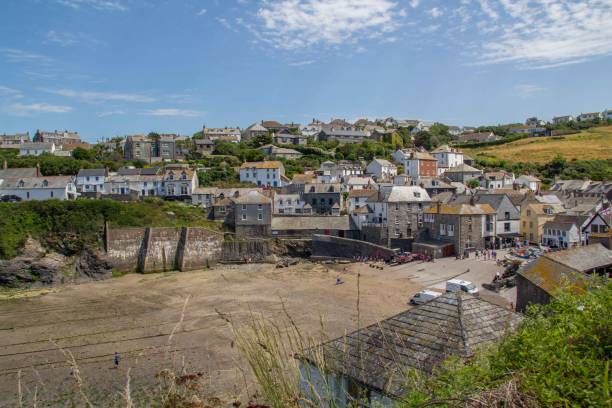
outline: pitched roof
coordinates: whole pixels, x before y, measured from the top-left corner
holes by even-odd
[[[488,204],[477,204],[473,205],[461,203],[452,203],[447,204],[440,204],[439,206],[435,205],[425,210],[425,213],[430,214],[439,214],[472,215],[480,215],[495,214],[495,210]]]
[[[0,179],[7,178],[15,178],[32,177],[36,177],[37,173],[37,168],[8,168],[6,169],[0,169]]]
[[[448,168],[445,172],[446,173],[482,173],[482,171],[464,163],[460,165],[453,167]]]
[[[350,190],[348,194],[348,198],[363,197],[368,197],[373,196],[378,194],[378,190],[368,189],[352,189],[354,190]]]
[[[247,162],[243,163],[240,167],[240,169],[248,169],[252,168],[263,169],[279,169],[284,168],[282,162],[278,161],[264,161],[260,162]]]
[[[231,199],[235,204],[270,204],[271,200],[264,195],[256,191],[249,191],[248,193]]]
[[[429,195],[425,189],[419,186],[393,186],[385,197],[385,201],[390,202],[430,202],[431,200]]]
[[[101,169],[80,169],[77,175],[77,177],[94,177],[98,176],[99,177],[103,177],[107,175],[107,170],[103,168]]]
[[[580,272],[591,270],[591,269],[604,267],[612,265],[612,251],[606,248],[602,245],[598,243],[599,244],[578,247],[565,250],[547,253],[544,256],[560,264]]]
[[[484,345],[498,340],[508,332],[515,329],[521,321],[521,317],[509,309],[496,305],[462,292],[445,294],[424,304],[339,338],[305,350],[298,358],[303,359],[317,366],[323,360],[326,368],[333,372],[341,373],[356,380],[369,388],[374,389],[395,397],[400,397],[406,392],[405,373],[407,369],[413,368],[429,372],[452,354],[468,358],[475,350]]]
[[[50,189],[65,188],[68,184],[73,182],[73,176],[47,176],[45,177],[30,177],[3,179],[4,181],[0,187],[0,189]]]

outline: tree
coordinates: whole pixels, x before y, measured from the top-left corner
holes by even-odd
[[[432,140],[432,136],[429,132],[425,131],[421,131],[416,134],[414,138],[414,142],[415,146],[419,146],[423,147],[427,150],[430,150],[434,148]]]
[[[88,161],[95,160],[95,156],[93,152],[85,149],[81,147],[76,147],[72,152],[72,157],[78,160],[86,160]]]
[[[471,179],[467,181],[466,186],[471,189],[477,189],[480,185],[479,181],[476,179]]]

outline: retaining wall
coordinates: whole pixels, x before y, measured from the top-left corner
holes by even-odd
[[[266,257],[272,254],[269,240],[261,240],[251,239],[253,240],[243,241],[238,240],[234,241],[227,241],[223,242],[222,259],[225,262],[242,262],[248,257],[253,262],[259,262],[264,261]]]
[[[397,253],[393,249],[363,241],[324,235],[314,235],[312,242],[312,255],[320,257],[341,258],[351,259],[357,256],[378,257],[387,260],[393,257]]]

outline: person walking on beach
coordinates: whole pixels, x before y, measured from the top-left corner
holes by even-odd
[[[121,358],[120,354],[117,352],[115,352],[114,357],[114,363],[116,369],[117,367],[118,369]]]

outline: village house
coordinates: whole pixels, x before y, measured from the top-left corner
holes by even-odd
[[[236,197],[247,194],[251,191],[256,191],[261,193],[263,190],[262,188],[254,187],[226,188],[214,187],[197,187],[192,191],[191,200],[192,204],[207,208],[211,208],[216,200],[220,200],[225,198]]]
[[[442,145],[432,151],[431,154],[433,157],[437,159],[438,175],[440,175],[450,168],[458,166],[464,163],[464,156],[462,152],[454,148],[451,148],[447,145]]]
[[[515,180],[514,174],[502,170],[494,172],[488,172],[481,175],[479,179],[480,186],[486,189],[493,189],[512,188]]]
[[[500,136],[496,135],[492,132],[478,132],[472,133],[462,134],[457,137],[457,141],[461,143],[476,142],[476,143],[489,142],[500,140],[501,138]]]
[[[53,143],[57,146],[61,146],[82,143],[78,132],[62,131],[58,131],[56,130],[52,132],[47,131],[37,130],[33,138],[33,142],[38,143]]]
[[[477,204],[487,204],[496,211],[496,239],[493,246],[497,248],[513,246],[520,239],[520,211],[505,194],[478,194],[472,197],[464,195],[455,197],[451,202],[454,203],[468,203],[472,201]]]
[[[312,183],[304,185],[304,191],[302,195],[302,201],[311,205],[313,214],[330,215],[340,215],[341,210],[344,208],[344,200],[342,190],[342,185],[339,183]]]
[[[409,185],[415,185],[424,188],[431,197],[438,194],[446,192],[453,194],[457,191],[457,187],[443,179],[435,177],[419,177],[421,178],[412,179]]]
[[[552,221],[556,215],[564,212],[563,206],[558,204],[545,204],[538,202],[532,202],[521,205],[521,220],[520,233],[523,239],[527,242],[538,244],[541,242],[544,224],[549,221]]]
[[[319,134],[322,129],[323,122],[322,124],[322,122],[315,119],[313,119],[311,123],[307,125],[300,126],[299,131],[300,134],[308,138],[314,138]]]
[[[0,197],[7,197],[22,201],[34,201],[55,199],[58,200],[75,200],[79,195],[76,189],[73,176],[42,176],[37,170],[37,176],[31,177],[6,177],[0,174]]]
[[[432,122],[419,121],[414,127],[411,132],[412,134],[416,134],[422,131],[429,131],[434,124],[436,123]]]
[[[17,145],[25,143],[30,143],[31,139],[28,131],[27,133],[7,134],[0,134],[0,146],[4,145],[4,147],[10,147],[10,145]]]
[[[262,162],[246,162],[241,165],[239,172],[241,182],[252,183],[260,186],[277,187],[281,187],[287,183],[284,166],[280,161],[264,161]]]
[[[444,204],[437,202],[425,211],[424,218],[425,232],[422,239],[413,245],[413,251],[425,253],[430,256],[437,258],[455,255],[459,255],[476,250],[493,247],[497,233],[496,228],[496,211],[488,204],[477,204],[473,201],[467,204],[463,203],[454,203]]]
[[[555,219],[546,222],[543,226],[541,242],[544,245],[553,248],[562,248],[564,249],[574,247],[581,245],[581,238],[580,227],[574,222],[562,222],[555,217]]]
[[[517,177],[514,183],[519,188],[523,188],[521,187],[527,188],[532,191],[538,193],[540,192],[541,180],[536,177],[529,175],[522,175]]]
[[[463,292],[445,294],[425,304],[409,309],[387,319],[305,350],[297,356],[300,374],[300,388],[310,405],[321,407],[353,407],[389,408],[397,406],[408,391],[405,374],[414,368],[427,376],[450,356],[466,359],[472,358],[478,349],[500,340],[518,327],[522,317],[507,308],[497,305]]]
[[[383,159],[374,158],[368,165],[366,168],[366,174],[371,175],[377,182],[384,181],[391,181],[393,177],[397,175],[397,167],[393,164],[387,160]]]
[[[392,154],[392,158],[396,163],[400,164],[404,164],[404,161],[410,157],[411,153],[415,151],[415,149],[411,149],[405,148],[403,149],[398,149]]]
[[[525,125],[515,126],[509,128],[508,131],[509,134],[518,134],[529,135],[530,137],[543,136],[548,135],[549,131],[545,127],[541,126]]]
[[[127,168],[121,168],[115,173],[111,173],[106,177],[104,187],[104,194],[110,195],[143,197],[154,196],[165,196],[165,191],[163,181],[163,171],[161,167],[141,168],[125,167]]]
[[[184,200],[188,198],[190,199],[193,191],[198,187],[198,179],[196,171],[185,164],[167,164],[164,169],[163,180],[165,195],[164,197]]]
[[[362,225],[361,231],[363,240],[394,248],[401,248],[409,250],[413,241],[418,235],[423,226],[423,214],[427,207],[431,204],[431,200],[426,190],[418,186],[393,186],[381,190],[378,194],[369,196],[366,202],[369,209],[366,224]]]
[[[406,158],[401,162],[404,166],[404,173],[413,178],[426,177],[438,177],[438,160],[430,154],[426,152],[419,152],[415,151],[408,154]]]
[[[202,132],[202,139],[206,140],[207,139],[214,142],[216,140],[228,142],[237,143],[241,141],[241,130],[238,128],[232,128],[228,127],[220,128],[209,128],[204,125]]]
[[[346,176],[343,185],[342,183],[343,192],[348,192],[354,190],[374,188],[377,184],[375,182],[371,177],[367,176]]]
[[[77,175],[76,180],[76,185],[78,193],[100,193],[104,192],[104,188],[105,180],[108,175],[108,169],[80,169]]]
[[[307,207],[299,194],[275,194],[273,201],[273,214],[286,215],[301,214],[309,214],[312,212],[312,208],[309,204]]]
[[[602,113],[600,112],[592,112],[588,113],[582,113],[577,116],[577,120],[580,121],[602,120]]]
[[[270,198],[256,191],[252,191],[244,195],[236,197],[231,199],[234,205],[234,224],[235,232],[238,237],[267,237],[271,235],[272,205]]]
[[[558,125],[570,122],[575,121],[575,117],[571,115],[564,115],[566,116],[562,116],[554,117],[552,118],[552,122],[554,125]]]
[[[541,120],[536,117],[531,117],[527,119],[526,118],[525,124],[526,126],[535,127],[539,126],[543,126],[546,124],[545,121]]]
[[[347,209],[350,215],[356,210],[366,205],[367,208],[367,203],[370,198],[376,198],[378,195],[378,190],[374,189],[356,189],[348,192],[347,199]]]
[[[308,136],[300,134],[292,134],[287,130],[283,130],[274,134],[272,138],[273,139],[273,143],[277,144],[286,145],[288,144],[293,145],[306,145],[308,142]]]
[[[196,152],[203,155],[209,155],[213,153],[215,146],[213,141],[209,139],[195,139],[193,142],[195,152]]]
[[[465,184],[470,180],[474,179],[478,180],[481,175],[482,175],[482,171],[466,164],[462,164],[457,166],[446,169],[443,176],[454,182],[459,182]]]
[[[612,120],[612,109],[607,109],[602,112],[602,118],[605,120]]]
[[[255,123],[243,130],[242,135],[242,139],[243,141],[247,141],[259,136],[265,136],[269,134],[269,131],[259,123]]]
[[[19,152],[19,156],[39,156],[43,154],[50,154],[54,155],[56,152],[62,150],[52,142],[47,143],[39,142],[34,143],[23,143],[18,146]]]
[[[366,140],[370,139],[370,132],[358,130],[351,128],[340,128],[332,127],[330,128],[324,128],[316,135],[316,140],[321,141],[338,141],[339,143],[346,144],[361,143]]]
[[[604,276],[612,279],[612,252],[600,244],[577,247],[560,251],[550,252],[544,254],[534,261],[525,266],[516,276],[517,297],[516,304],[516,310],[520,312],[526,311],[529,305],[538,304],[548,304],[556,291],[564,287],[568,287],[572,290],[582,290],[588,283],[589,278],[595,276]]]
[[[317,173],[317,182],[332,183],[342,182],[346,179],[353,176],[363,176],[364,172],[362,164],[356,161],[342,160],[338,160],[337,162],[327,161],[321,163],[319,171]]]
[[[256,149],[261,152],[265,155],[275,158],[284,158],[289,160],[293,160],[298,159],[304,155],[301,152],[291,149],[279,147],[269,144],[270,145],[265,145]]]

